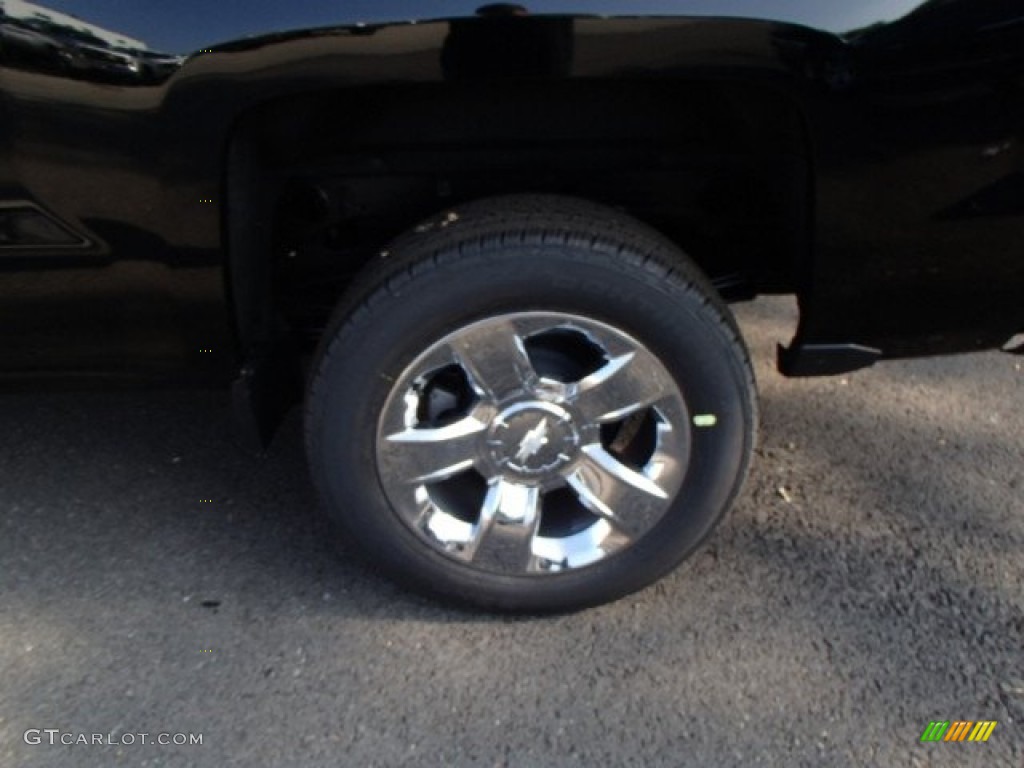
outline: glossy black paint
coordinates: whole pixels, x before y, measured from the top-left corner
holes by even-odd
[[[891,357],[995,347],[1024,327],[1024,174],[1020,145],[1024,123],[1024,10],[1018,0],[878,0],[721,0],[536,2],[522,12],[463,2],[226,2],[126,3],[119,0],[48,0],[47,11],[18,0],[0,0],[4,12],[0,78],[0,350],[0,373],[226,373],[278,341],[282,284],[303,304],[302,286],[324,266],[288,266],[293,241],[281,242],[268,218],[281,209],[254,189],[321,172],[299,219],[322,203],[330,225],[372,251],[378,232],[477,192],[567,191],[623,205],[678,238],[724,288],[738,295],[770,289],[796,292],[803,312],[795,348],[867,347]],[[719,202],[731,224],[687,239]],[[723,124],[734,113],[743,130]],[[550,169],[543,183],[530,170]]]

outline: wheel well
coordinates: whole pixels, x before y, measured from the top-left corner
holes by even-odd
[[[765,85],[693,80],[622,80],[399,85],[306,94],[264,104],[246,113],[237,124],[229,148],[227,219],[231,292],[241,339],[248,352],[286,334],[312,347],[344,286],[392,239],[427,216],[470,200],[515,193],[550,193],[586,199],[619,208],[661,231],[691,256],[728,299],[793,289],[797,264],[808,246],[809,162],[800,111],[786,94]]]

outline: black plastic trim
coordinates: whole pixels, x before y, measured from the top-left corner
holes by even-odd
[[[782,346],[778,346],[778,369],[785,376],[794,378],[838,375],[865,368],[870,367],[882,357],[882,351],[856,344],[795,344],[787,348]]]

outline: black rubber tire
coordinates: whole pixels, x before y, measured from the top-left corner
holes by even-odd
[[[706,539],[740,492],[754,448],[757,419],[755,383],[745,347],[730,314],[696,266],[669,241],[647,226],[614,210],[571,199],[543,196],[518,196],[478,202],[440,214],[395,242],[355,285],[338,308],[323,337],[311,379],[306,422],[307,450],[312,473],[328,518],[341,535],[384,573],[417,591],[484,608],[518,612],[568,611],[611,601],[649,585],[676,567]],[[659,358],[678,383],[691,412],[718,414],[716,428],[693,430],[690,463],[682,488],[665,517],[645,536],[625,550],[585,568],[540,576],[507,576],[481,572],[432,550],[392,511],[378,480],[375,457],[378,420],[390,386],[417,355],[450,332],[490,315],[547,309],[587,316],[619,328],[640,341]]]

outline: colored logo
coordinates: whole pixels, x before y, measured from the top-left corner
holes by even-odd
[[[977,722],[971,721],[931,721],[921,736],[920,742],[962,742],[966,741],[975,742],[987,742],[997,724],[997,721],[981,721]]]

